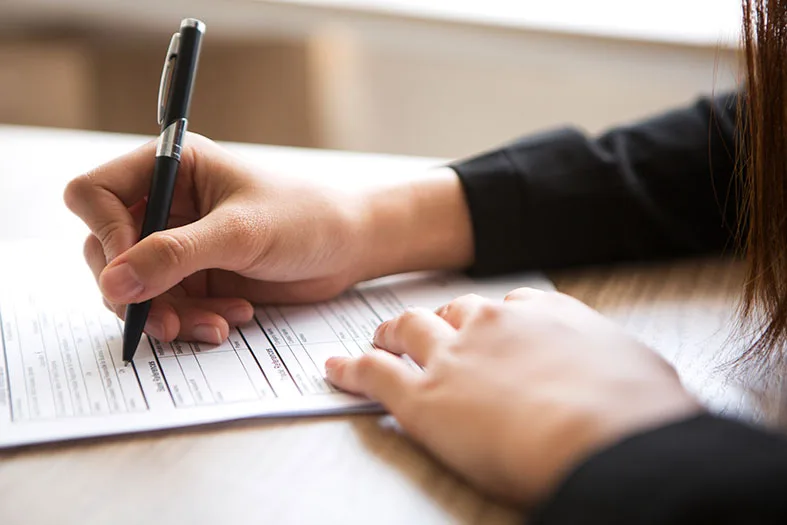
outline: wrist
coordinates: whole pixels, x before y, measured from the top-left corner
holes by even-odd
[[[365,192],[361,197],[362,204],[362,279],[369,279],[385,275],[421,270],[464,269],[473,263],[473,242],[471,221],[461,184],[454,171],[449,168],[437,168],[426,172],[422,177],[392,186],[374,188]]]
[[[532,482],[523,493],[529,496],[522,501],[531,506],[540,503],[553,494],[572,472],[597,454],[612,447],[632,436],[652,430],[702,413],[704,409],[698,401],[681,387],[673,389],[660,391],[657,396],[639,395],[623,396],[617,404],[613,401],[606,402],[603,410],[584,409],[580,410],[554,411],[548,441],[550,445],[543,450],[548,450],[537,464],[517,462],[520,467],[520,478],[529,478]]]

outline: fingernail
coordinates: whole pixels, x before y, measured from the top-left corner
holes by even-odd
[[[103,293],[107,296],[114,302],[127,303],[136,297],[140,295],[144,287],[137,275],[128,263],[122,263],[114,267],[110,268],[100,275],[100,283]]]
[[[145,332],[157,339],[161,340],[165,338],[165,332],[163,322],[158,318],[153,316],[149,316],[146,322],[145,327]]]
[[[225,318],[228,323],[232,325],[235,325],[249,321],[253,315],[253,308],[249,305],[242,306],[238,306],[228,309],[225,313]]]
[[[222,342],[221,334],[218,328],[212,325],[206,324],[199,324],[194,327],[193,332],[193,336],[198,340],[217,345]]]
[[[373,336],[373,341],[376,345],[382,336],[382,332],[383,332],[388,322],[386,321],[377,326]]]

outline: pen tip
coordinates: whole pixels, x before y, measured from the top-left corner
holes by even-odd
[[[126,366],[127,367],[130,363],[130,361],[126,361],[128,360],[124,361],[124,366]]]

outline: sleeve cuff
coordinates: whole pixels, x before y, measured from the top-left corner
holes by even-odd
[[[471,216],[474,241],[474,265],[467,271],[473,275],[486,275],[504,272],[516,268],[519,261],[524,258],[520,241],[525,235],[518,216],[523,206],[521,180],[503,148],[482,154],[473,158],[455,163],[450,166],[459,176]]]
[[[604,195],[600,195],[599,185],[605,181],[603,177],[594,176],[593,170],[598,170],[599,160],[587,146],[584,136],[575,129],[565,128],[521,138],[500,149],[449,165],[459,176],[472,219],[475,249],[475,261],[469,272],[477,276],[515,271],[571,266],[597,261],[609,242],[597,233],[598,206],[603,206]],[[602,185],[605,194],[613,191]]]
[[[633,436],[593,456],[568,476],[552,497],[533,515],[531,523],[543,525],[596,523],[614,524],[711,523],[787,523],[787,441],[783,437],[757,430],[740,423],[705,414],[681,421]]]

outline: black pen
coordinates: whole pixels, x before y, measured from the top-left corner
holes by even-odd
[[[185,136],[192,91],[198,63],[202,39],[205,31],[205,23],[189,17],[181,22],[180,30],[172,36],[167,53],[159,87],[157,116],[161,129],[157,144],[155,164],[140,239],[167,227],[177,173],[179,166],[183,142]],[[132,360],[142,335],[150,309],[151,300],[127,306],[124,326],[122,358],[126,365]]]

